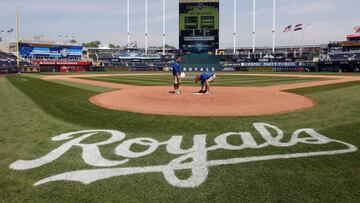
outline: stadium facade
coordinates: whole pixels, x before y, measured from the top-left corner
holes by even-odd
[[[299,47],[277,47],[277,51],[273,53],[271,47],[257,47],[257,51],[254,54],[251,47],[238,47],[234,56],[232,48],[226,49],[217,49],[216,54],[188,54],[184,55],[182,65],[183,71],[194,72],[211,70],[220,71],[239,71],[286,72],[325,71],[360,72],[360,36],[351,35],[346,41],[332,42],[328,44],[320,45],[303,46],[301,55]],[[166,55],[162,55],[162,48],[148,48],[148,54],[144,54],[146,50],[134,47],[135,48],[88,48],[77,45],[22,41],[19,44],[21,59],[20,67],[22,72],[68,72],[124,70],[131,71],[161,71],[169,69],[171,63],[177,55],[181,55],[180,50],[166,49]],[[17,67],[15,55],[8,53],[0,52],[0,72],[16,72]],[[10,51],[14,54],[16,45],[10,43]],[[196,60],[192,57],[196,56]]]
[[[19,55],[23,60],[31,63],[37,66],[39,66],[41,71],[62,72],[70,72],[68,71],[78,72],[89,71],[92,64],[91,62],[85,61],[83,59],[83,47],[79,45],[69,44],[59,44],[52,42],[30,41],[21,41],[18,43],[19,51]],[[17,48],[16,43],[11,43],[9,47],[11,52],[15,52]],[[33,72],[32,69],[23,69],[22,72]]]
[[[322,45],[277,47],[263,47],[248,47],[236,47],[225,49],[219,49],[219,0],[179,0],[179,50],[165,48],[165,1],[163,1],[163,47],[153,48],[147,46],[143,49],[137,47],[137,43],[128,43],[124,48],[96,47],[84,47],[74,44],[62,44],[51,42],[25,40],[9,44],[11,54],[0,52],[0,72],[13,72],[20,68],[21,72],[36,72],[40,71],[63,72],[99,71],[112,70],[148,71],[158,71],[167,70],[176,56],[183,55],[182,65],[183,71],[204,71],[208,70],[225,71],[285,71],[289,72],[298,71],[333,71],[360,72],[360,34],[349,34],[346,41],[334,42]],[[234,42],[237,37],[234,29]],[[128,6],[128,17],[130,11]],[[128,29],[128,38],[130,34]]]

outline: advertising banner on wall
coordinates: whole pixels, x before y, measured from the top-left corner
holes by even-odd
[[[194,53],[215,52],[215,50],[219,48],[219,0],[180,0],[179,11],[179,38],[179,46],[183,53]]]
[[[39,44],[39,45],[35,44],[25,43],[20,43],[19,46],[20,56],[23,57],[44,57],[59,58],[63,58],[74,57],[78,58],[82,56],[82,48],[81,46],[61,45],[43,45]]]

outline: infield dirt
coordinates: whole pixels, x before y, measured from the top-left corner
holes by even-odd
[[[90,98],[90,102],[101,107],[109,109],[148,114],[163,115],[186,116],[250,116],[271,115],[296,111],[308,108],[314,107],[317,103],[311,99],[304,96],[286,92],[286,90],[349,82],[356,81],[360,81],[360,76],[342,76],[320,75],[304,75],[282,74],[235,74],[235,75],[258,76],[314,78],[325,79],[321,81],[277,85],[262,87],[212,87],[211,94],[205,95],[195,95],[194,92],[198,91],[198,87],[182,87],[182,95],[177,95],[171,94],[172,87],[154,86],[136,86],[89,80],[84,79],[90,77],[123,76],[128,76],[128,74],[115,74],[110,75],[104,74],[85,75],[47,76],[42,77],[43,79],[50,80],[54,79],[112,88],[117,90],[96,95]],[[145,74],[138,74],[143,76]]]

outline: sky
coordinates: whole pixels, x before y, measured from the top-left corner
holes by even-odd
[[[7,30],[15,28],[16,4],[20,8],[20,39],[31,39],[37,34],[49,40],[58,40],[58,35],[66,36],[73,36],[80,42],[86,42],[99,39],[102,43],[110,43],[120,45],[125,45],[127,41],[126,26],[126,0],[63,0],[59,1],[49,0],[0,0],[0,30]],[[301,44],[301,31],[291,34],[282,32],[285,27],[291,24],[303,23],[305,25],[312,23],[312,27],[304,31],[304,44],[325,44],[331,41],[345,40],[345,36],[354,32],[354,27],[360,25],[360,0],[277,0],[277,37],[276,41],[278,46]],[[257,0],[257,10],[256,15],[257,21],[256,46],[272,46],[272,0]],[[237,0],[237,28],[238,36],[237,47],[250,47],[252,43],[252,0]],[[228,48],[233,46],[233,0],[220,0],[220,48]],[[160,46],[162,42],[162,0],[148,0],[149,34],[149,46]],[[136,41],[140,47],[144,47],[145,0],[130,0],[131,14],[130,18],[131,40]],[[166,0],[166,21],[167,43],[174,46],[178,47],[178,0]],[[6,34],[5,41],[14,41],[14,34]]]

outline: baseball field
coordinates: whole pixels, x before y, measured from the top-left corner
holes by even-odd
[[[194,95],[199,89],[199,84],[194,84],[191,73],[183,80],[182,95],[172,95],[172,76],[167,73],[152,74],[144,73],[139,74],[120,73],[116,74],[13,75],[0,76],[0,202],[360,202],[360,196],[360,78],[360,74],[218,74],[209,95]]]

